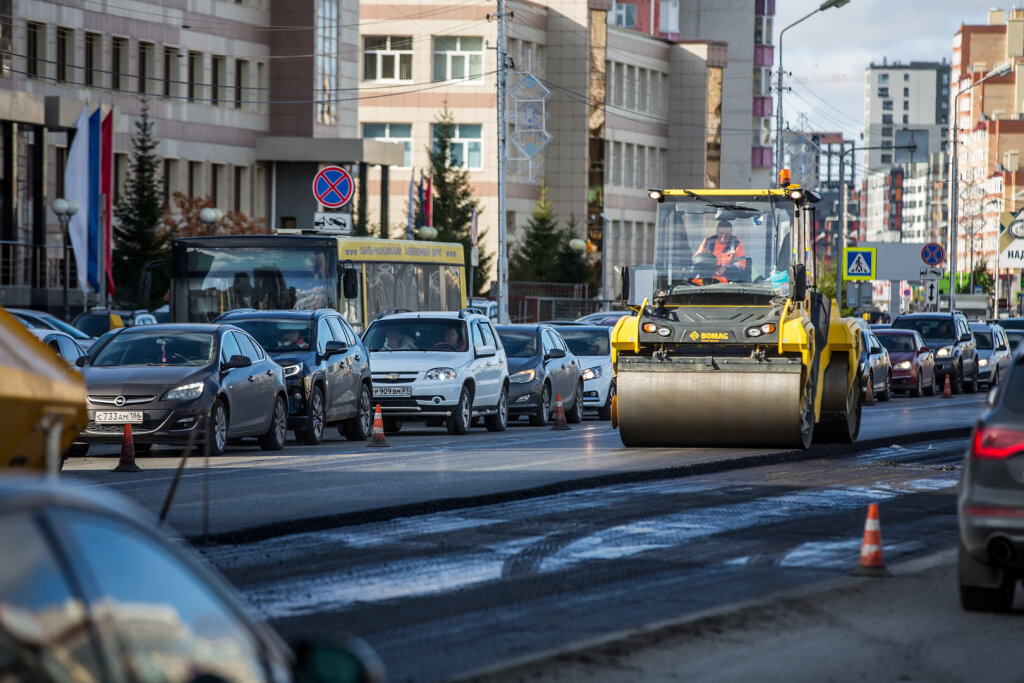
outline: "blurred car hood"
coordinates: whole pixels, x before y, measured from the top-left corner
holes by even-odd
[[[585,369],[606,364],[611,364],[611,359],[610,355],[596,355],[594,356],[577,356],[578,361],[581,369]]]
[[[465,364],[472,355],[465,353],[461,353],[426,351],[414,351],[410,350],[396,351],[380,350],[371,352],[371,368],[374,373],[394,371],[395,372],[416,372],[425,370],[435,367],[459,367]]]
[[[891,363],[893,364],[905,361],[913,361],[917,353],[913,351],[890,351],[889,354]]]
[[[310,356],[312,352],[308,352],[297,353],[291,352],[281,352],[275,353],[267,352],[272,360],[283,367],[294,364],[301,363],[311,363]]]
[[[210,366],[126,366],[98,367],[89,365],[82,369],[88,392],[95,394],[122,394],[128,392],[150,392],[158,394],[169,388],[192,381],[199,381],[206,378],[210,372]]]
[[[508,357],[507,360],[509,373],[510,375],[522,370],[531,368],[535,368],[541,365],[540,358],[539,356],[531,356],[526,358],[516,357]]]
[[[992,357],[995,353],[995,349],[977,349],[977,353],[979,358],[985,358],[987,359]]]

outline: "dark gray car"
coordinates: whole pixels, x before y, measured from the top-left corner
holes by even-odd
[[[1006,374],[1009,368],[1012,352],[1005,332],[999,324],[971,323],[970,326],[977,343],[977,347],[979,371],[979,381],[991,387],[995,386]]]
[[[1024,402],[1024,351],[1014,353],[1007,377],[990,393],[989,400],[991,407],[976,423],[961,471],[958,500],[959,544],[958,575],[961,603],[965,610],[1008,612],[1012,608],[1015,586],[1024,576]]]
[[[979,373],[978,356],[975,338],[965,317],[960,311],[954,310],[953,313],[914,313],[901,315],[892,322],[892,329],[908,329],[918,331],[935,354],[935,372],[941,387],[948,376],[952,393],[968,392],[973,393],[977,391],[979,382]]]
[[[584,404],[582,372],[578,362],[558,333],[548,325],[508,325],[495,327],[507,354],[510,383],[508,404],[510,416],[528,415],[532,425],[541,426],[548,424],[554,414],[557,396],[561,396],[567,422],[577,423],[582,421]]]
[[[285,444],[287,413],[286,393],[282,368],[244,331],[231,325],[201,324],[160,324],[123,328],[97,343],[87,359],[80,359],[88,397],[88,422],[79,440],[85,443],[121,443],[124,424],[131,424],[136,448],[145,449],[154,444],[185,444],[195,431],[197,444],[208,438],[210,455],[221,455],[229,439],[256,437],[264,450],[280,450]]]

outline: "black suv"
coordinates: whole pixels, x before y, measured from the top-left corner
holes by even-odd
[[[965,390],[969,393],[977,392],[979,381],[979,370],[976,340],[965,316],[959,311],[955,310],[951,313],[917,313],[901,315],[892,322],[892,328],[908,329],[918,331],[935,354],[935,375],[938,382],[943,385],[946,377],[949,377],[952,393],[959,393]]]
[[[336,423],[340,433],[350,440],[365,440],[370,436],[372,427],[371,382],[368,353],[362,342],[341,315],[333,309],[303,310],[270,310],[238,309],[220,315],[215,322],[230,323],[245,330],[260,343],[273,360],[283,367],[289,406],[288,428],[294,430],[297,441],[313,445],[320,443],[326,423]]]

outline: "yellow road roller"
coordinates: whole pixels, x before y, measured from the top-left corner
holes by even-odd
[[[651,200],[658,202],[652,292],[632,316],[622,317],[613,330],[612,341],[617,390],[613,417],[625,446],[676,446],[717,445],[808,448],[815,439],[854,442],[859,434],[861,415],[859,370],[860,338],[855,320],[841,317],[835,302],[814,288],[813,227],[814,207],[820,195],[787,182],[778,190],[668,189],[650,191]],[[617,267],[614,287],[617,299],[629,295],[629,270]]]

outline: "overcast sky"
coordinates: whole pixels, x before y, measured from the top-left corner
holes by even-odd
[[[893,61],[952,61],[952,37],[961,24],[983,25],[987,23],[987,11],[991,8],[1009,9],[1013,5],[1006,0],[851,0],[846,6],[817,13],[786,32],[783,41],[782,65],[787,73],[785,85],[792,88],[783,94],[784,119],[794,128],[801,111],[808,116],[812,129],[826,131],[842,130],[849,138],[858,139],[863,123],[865,69],[872,63],[881,64],[883,58]],[[780,31],[821,5],[823,0],[776,0],[773,43],[778,47]]]

